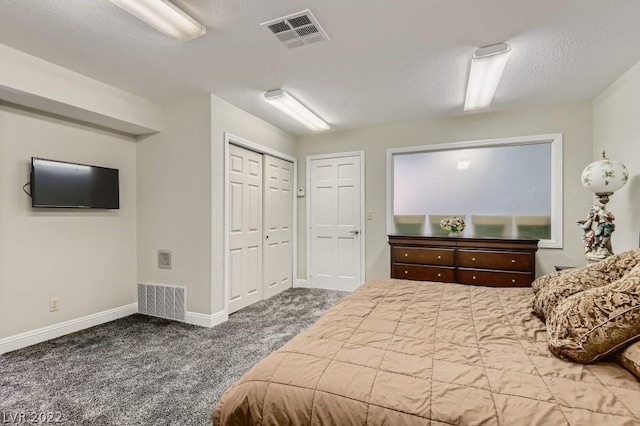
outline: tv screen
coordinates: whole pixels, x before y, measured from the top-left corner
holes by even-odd
[[[32,157],[31,184],[32,207],[88,208],[105,209],[119,209],[119,183],[118,170],[109,168],[63,162]]]

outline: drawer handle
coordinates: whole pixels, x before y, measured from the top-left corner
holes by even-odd
[[[436,257],[439,259],[441,259],[441,256],[439,255]]]
[[[514,279],[512,279],[511,282],[514,283],[517,281]]]
[[[475,280],[476,280],[476,276],[472,276],[472,279]]]
[[[437,276],[440,277],[441,277],[441,273],[438,273]]]
[[[475,261],[477,259],[474,257],[473,256],[472,261]]]
[[[406,270],[403,272],[406,274],[408,274],[408,271]]]
[[[515,263],[515,259],[512,259],[511,262],[514,263]]]
[[[405,253],[404,256],[407,257],[408,257],[408,253]]]

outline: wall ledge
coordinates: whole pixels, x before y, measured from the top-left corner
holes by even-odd
[[[98,126],[135,136],[145,135],[160,132],[162,123],[162,111],[160,105],[107,84],[4,45],[0,44],[0,100],[6,102]]]

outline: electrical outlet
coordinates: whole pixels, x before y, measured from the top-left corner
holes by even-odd
[[[59,311],[60,308],[59,303],[59,299],[57,298],[51,298],[50,301],[50,312]]]
[[[373,212],[371,211],[367,211],[366,218],[368,220],[372,220],[373,218]]]

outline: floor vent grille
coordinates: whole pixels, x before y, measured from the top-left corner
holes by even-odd
[[[180,321],[185,321],[186,313],[186,287],[152,284],[138,283],[138,313]]]
[[[261,26],[268,28],[285,47],[290,48],[301,47],[310,44],[330,40],[328,36],[310,10],[307,10],[272,20],[261,24]]]

